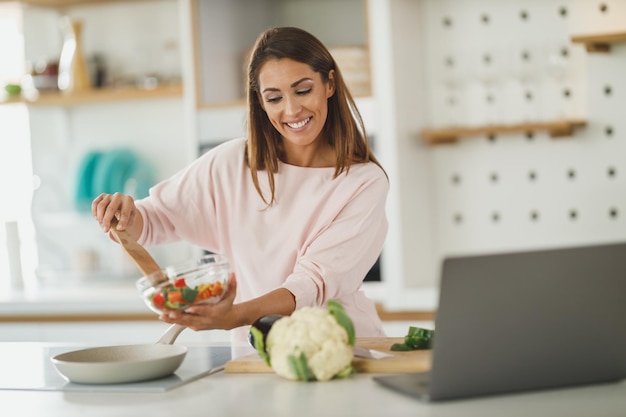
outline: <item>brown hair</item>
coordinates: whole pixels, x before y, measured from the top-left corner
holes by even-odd
[[[334,179],[344,171],[348,172],[351,165],[356,163],[373,162],[384,170],[373,154],[369,146],[363,121],[354,101],[345,83],[340,70],[327,48],[313,35],[301,29],[293,27],[280,27],[267,30],[258,37],[252,52],[248,66],[247,95],[248,104],[246,157],[255,186],[263,201],[270,205],[275,201],[274,173],[278,170],[279,157],[282,153],[282,137],[272,125],[265,113],[260,102],[258,81],[261,68],[269,60],[287,58],[309,65],[314,71],[320,74],[325,83],[329,81],[329,72],[334,69],[335,92],[328,100],[328,115],[322,133],[337,155],[335,166]],[[272,199],[268,201],[263,194],[258,179],[258,173],[261,169],[267,172]]]

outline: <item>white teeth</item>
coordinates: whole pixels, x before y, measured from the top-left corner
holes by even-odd
[[[310,120],[310,118],[309,118],[297,123],[287,123],[288,126],[294,129],[297,129],[302,127],[306,125]]]

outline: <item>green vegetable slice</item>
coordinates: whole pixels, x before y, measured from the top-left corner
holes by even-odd
[[[422,349],[430,349],[432,346],[434,335],[434,331],[432,330],[420,328],[414,326],[410,326],[407,334],[404,338],[404,343],[396,343],[392,345],[390,349],[393,351],[406,351]]]
[[[270,357],[266,351],[265,348],[262,332],[253,325],[250,329],[250,333],[252,334],[254,342],[254,346],[255,350],[259,353],[260,357],[265,361],[268,366],[271,366]]]
[[[416,349],[426,349],[431,347],[434,331],[413,326],[410,325],[408,333],[405,337],[405,344],[412,347]]]
[[[329,300],[327,303],[327,307],[329,312],[335,319],[339,325],[343,327],[346,331],[348,335],[348,343],[353,347],[355,343],[355,329],[353,323],[351,319],[341,304],[335,300]]]
[[[165,307],[171,310],[177,310],[181,308],[181,307],[185,305],[178,302],[171,302],[168,300],[166,300],[164,304]]]
[[[390,349],[392,351],[410,351],[415,350],[414,348],[404,343],[393,343]]]
[[[197,290],[189,287],[183,287],[182,290],[182,298],[186,301],[190,303],[192,303],[196,299],[198,292]]]
[[[289,366],[291,370],[296,376],[298,380],[305,381],[312,381],[317,380],[315,376],[309,368],[307,359],[304,353],[302,351],[298,357],[293,354],[289,354],[287,358]]]

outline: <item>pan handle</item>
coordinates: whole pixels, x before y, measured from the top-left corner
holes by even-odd
[[[178,324],[172,324],[155,343],[160,344],[173,344],[176,339],[181,332],[188,327]]]

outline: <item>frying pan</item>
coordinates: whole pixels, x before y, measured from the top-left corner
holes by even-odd
[[[174,373],[182,363],[187,353],[187,347],[173,344],[176,338],[187,327],[173,323],[155,344],[141,344],[97,347],[78,350],[55,355],[50,359],[58,372],[70,382],[86,384],[107,384],[137,382],[164,377]]]
[[[176,346],[172,343],[186,327],[173,323],[155,344],[110,346],[97,347],[68,352],[53,356],[51,360],[59,373],[70,382],[90,384],[107,384],[135,382],[159,378],[172,374],[182,363],[187,353],[187,348],[183,346]],[[168,278],[160,274],[152,274],[162,270],[145,248],[138,244],[134,238],[124,230],[116,230],[117,218],[111,221],[111,230],[121,246],[144,275],[153,277],[155,285]]]

